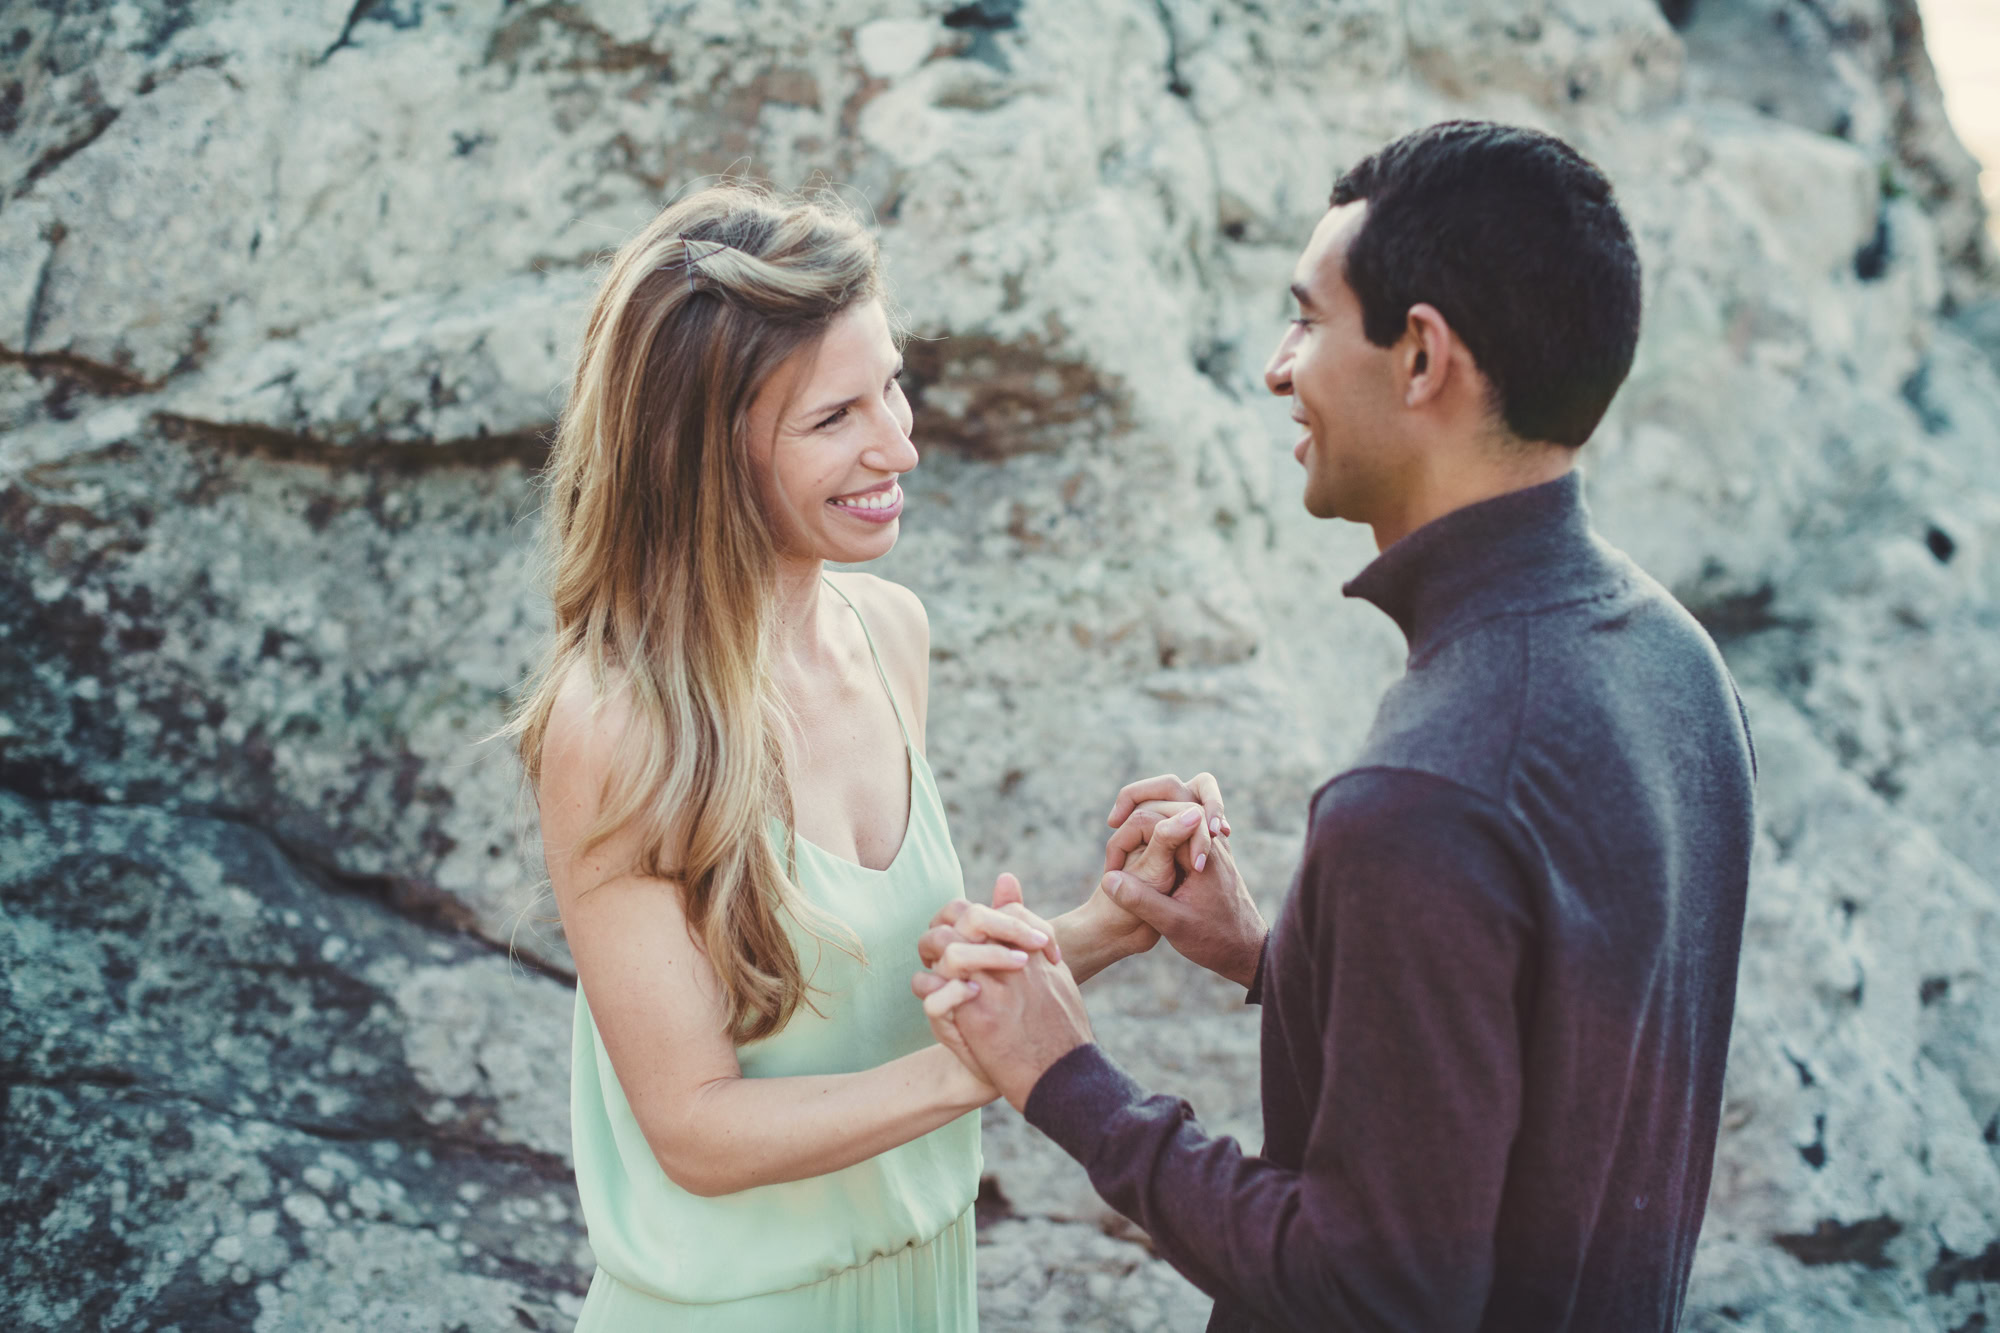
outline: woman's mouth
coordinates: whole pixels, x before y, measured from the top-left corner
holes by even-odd
[[[899,516],[903,508],[904,496],[899,484],[892,481],[885,486],[868,491],[830,499],[827,504],[854,518],[866,522],[879,524],[891,521]]]

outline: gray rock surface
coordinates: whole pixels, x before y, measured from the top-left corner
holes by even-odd
[[[2000,817],[1989,782],[2000,747],[2000,322],[1972,163],[1946,125],[1911,0],[1356,0],[1336,6],[1232,0],[543,4],[374,0],[247,6],[141,2],[11,10],[0,28],[0,788],[2,973],[0,1303],[12,1327],[566,1327],[589,1269],[566,1167],[567,957],[537,905],[531,811],[493,731],[547,624],[533,581],[533,482],[597,259],[679,189],[737,165],[791,184],[821,172],[874,210],[904,316],[923,465],[888,573],[925,596],[935,641],[931,751],[974,894],[1006,867],[1052,912],[1081,895],[1112,791],[1139,773],[1208,767],[1224,779],[1244,866],[1272,911],[1287,885],[1309,791],[1349,753],[1401,659],[1393,627],[1337,591],[1371,546],[1300,513],[1285,410],[1260,394],[1291,263],[1337,169],[1397,132],[1452,114],[1513,118],[1564,133],[1615,178],[1646,259],[1648,321],[1635,374],[1585,456],[1599,525],[1704,617],[1746,687],[1763,756],[1761,831],[1724,1138],[1687,1322],[1699,1330],[1983,1329],[2000,1301]],[[1198,1329],[1207,1303],[1090,1193],[1078,1170],[1003,1108],[989,1114],[981,1289],[989,1329]],[[1146,1083],[1187,1095],[1211,1126],[1256,1141],[1255,1014],[1162,948],[1091,985],[1102,1041]]]

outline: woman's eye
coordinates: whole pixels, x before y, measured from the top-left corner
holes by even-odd
[[[1312,322],[1309,318],[1302,316],[1292,318],[1289,322],[1292,326],[1303,329],[1309,326]]]
[[[817,429],[823,429],[839,423],[847,416],[849,409],[843,406],[818,424]]]

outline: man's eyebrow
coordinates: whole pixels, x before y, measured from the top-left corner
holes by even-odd
[[[800,420],[820,421],[836,412],[852,406],[862,398],[859,394],[800,414]],[[905,367],[903,358],[899,357],[890,377],[894,378],[901,375]]]
[[[1290,293],[1300,306],[1308,308],[1313,307],[1313,301],[1310,293],[1302,283],[1294,282],[1289,287]]]

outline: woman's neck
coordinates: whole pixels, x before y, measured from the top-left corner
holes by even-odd
[[[824,563],[818,559],[804,560],[780,560],[777,579],[777,649],[781,661],[808,667],[825,656],[826,649],[821,636],[822,624],[819,613],[822,602]]]

